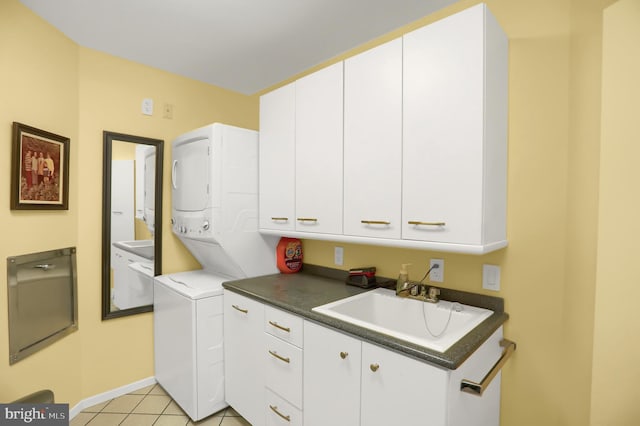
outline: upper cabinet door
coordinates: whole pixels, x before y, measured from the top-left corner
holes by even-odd
[[[348,235],[399,239],[401,235],[402,107],[402,39],[397,39],[345,60],[344,127],[344,234]]]
[[[295,185],[296,177],[295,154],[295,84],[293,83],[263,95],[260,99],[259,184],[259,225],[261,229],[284,230],[294,230],[295,220]]]
[[[342,234],[343,190],[343,63],[340,62],[300,79],[295,82],[295,179],[296,185],[295,194],[296,230],[319,233]]]
[[[481,4],[405,35],[404,39],[403,96],[403,219],[402,238],[478,246],[487,243],[484,219],[500,221],[504,235],[504,215],[506,195],[506,109],[504,113],[505,127],[496,131],[490,127],[502,124],[490,122],[492,102],[506,103],[506,98],[496,99],[497,88],[507,85],[506,51],[506,36],[495,33],[496,40],[489,35],[485,40],[486,6]],[[486,50],[493,50],[495,44],[500,54],[487,55]],[[499,215],[494,218],[486,217],[488,209]],[[490,74],[485,71],[485,59],[489,68],[496,72]],[[498,167],[496,171],[489,170],[488,165]],[[505,40],[503,46],[495,41]],[[498,66],[488,63],[497,60]]]

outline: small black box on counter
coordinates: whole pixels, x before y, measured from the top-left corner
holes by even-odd
[[[374,267],[364,267],[362,268],[353,268],[349,270],[349,274],[346,280],[347,284],[356,286],[364,288],[368,288],[372,287],[376,285],[376,276],[375,278],[376,268]]]

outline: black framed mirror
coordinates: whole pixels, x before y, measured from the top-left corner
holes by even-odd
[[[162,222],[163,140],[155,139],[107,131],[103,131],[103,214],[102,237],[102,320],[153,311],[153,277],[161,274],[162,257]]]

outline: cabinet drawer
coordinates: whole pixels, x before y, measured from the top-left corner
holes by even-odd
[[[265,309],[265,332],[271,335],[275,336],[300,348],[303,348],[303,319],[297,316],[272,307],[266,306]]]
[[[302,383],[303,361],[302,350],[271,335],[264,333],[265,344],[264,355],[266,360],[265,364],[266,386],[284,398],[297,407],[302,407]]]
[[[282,398],[268,389],[266,391],[266,413],[265,417],[267,426],[280,426],[284,425],[301,426],[303,423],[302,411],[298,409]]]

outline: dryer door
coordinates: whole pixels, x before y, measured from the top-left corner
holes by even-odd
[[[174,144],[172,148],[172,204],[174,210],[181,211],[201,211],[207,208],[207,201],[209,197],[209,150],[210,140],[207,138],[189,140],[179,144]]]

